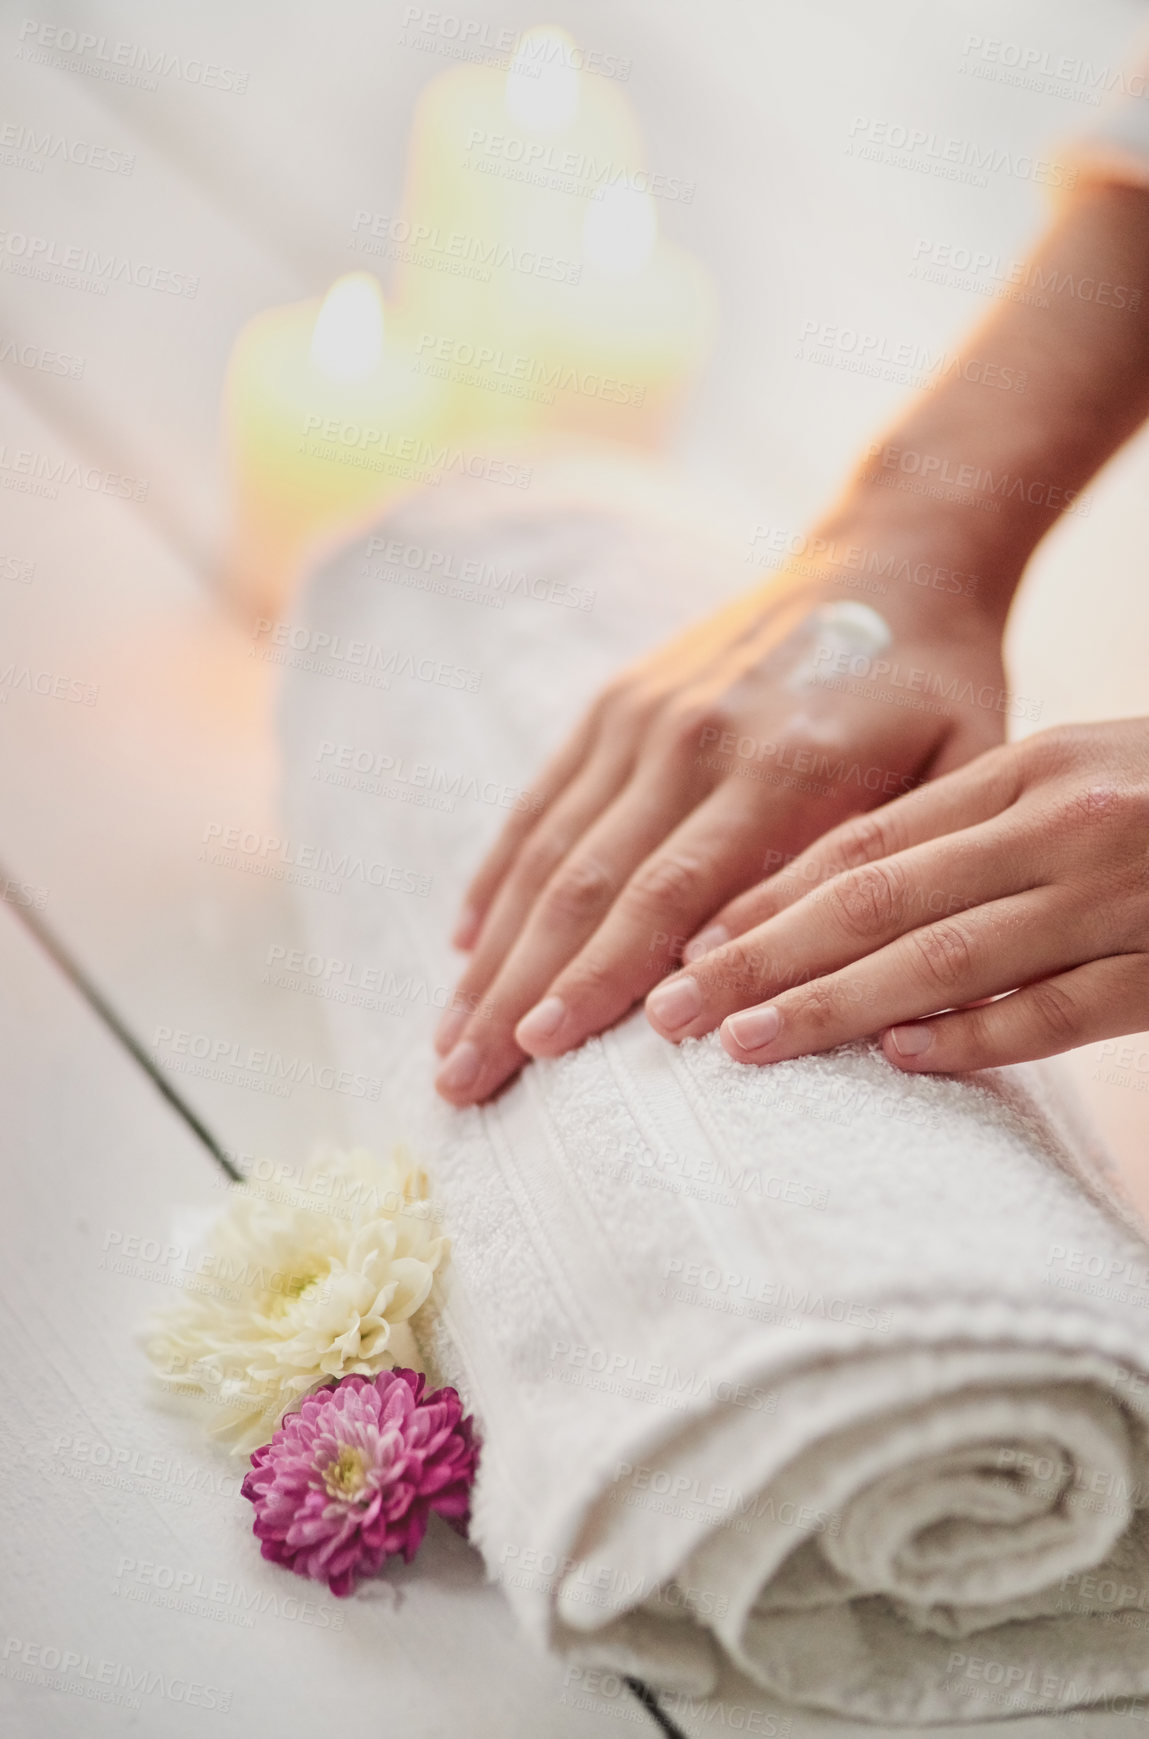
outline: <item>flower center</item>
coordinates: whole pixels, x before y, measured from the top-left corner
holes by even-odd
[[[363,1452],[350,1445],[342,1445],[338,1455],[323,1471],[324,1484],[331,1497],[345,1500],[359,1497],[366,1481],[367,1463]]]
[[[285,1298],[295,1299],[301,1297],[315,1285],[319,1278],[318,1274],[300,1273],[289,1278],[285,1283],[282,1290]]]
[[[266,1314],[272,1317],[283,1317],[297,1301],[309,1297],[326,1277],[321,1271],[304,1270],[284,1276],[281,1280],[277,1277],[272,1290],[267,1296],[265,1306]]]

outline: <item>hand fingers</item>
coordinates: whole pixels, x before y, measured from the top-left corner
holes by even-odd
[[[736,1061],[766,1063],[827,1050],[838,1045],[1029,984],[1083,962],[1091,954],[1090,940],[1081,933],[1078,902],[1046,886],[982,906],[971,913],[914,930],[866,959],[728,1017],[722,1028],[723,1046]]]
[[[526,917],[547,880],[624,788],[633,764],[626,744],[610,747],[605,742],[589,763],[556,800],[550,812],[524,841],[490,906],[475,949],[439,1025],[434,1044],[441,1055],[453,1047],[477,1003],[495,977],[522,930]]]
[[[886,1058],[906,1072],[959,1073],[1047,1057],[1076,1046],[1141,1030],[1149,1010],[1149,959],[1144,955],[1125,955],[1093,961],[1028,985],[983,1006],[943,1014],[931,1020],[892,1028],[882,1037]]]
[[[1009,756],[992,752],[952,774],[851,819],[821,837],[786,866],[724,907],[683,952],[684,963],[692,963],[729,939],[759,925],[843,871],[889,857],[934,838],[976,825],[1010,807],[1019,793],[1019,773]]]
[[[998,819],[838,874],[748,932],[694,960],[683,971],[654,988],[647,1000],[647,1015],[660,1034],[675,1041],[712,1031],[726,1016],[798,983],[814,980],[871,956],[908,932],[1024,890],[1042,877],[1025,878],[1019,871],[1015,826]]]
[[[519,934],[435,1079],[437,1089],[454,1104],[470,1104],[486,1098],[523,1064],[525,1054],[514,1038],[515,1025],[538,1000],[555,975],[591,935],[636,867],[664,837],[668,825],[692,805],[693,791],[684,780],[675,785],[651,774],[641,781],[632,781],[566,856],[543,887],[523,923],[524,906],[519,906]]]
[[[561,1054],[618,1019],[659,978],[701,916],[749,875],[760,850],[761,825],[760,801],[744,781],[729,780],[697,808],[636,869],[599,926],[548,987],[545,996],[520,1022],[515,1035],[520,1046],[532,1056]]]
[[[531,789],[532,804],[509,818],[467,888],[452,940],[453,945],[460,949],[470,949],[477,939],[488,910],[507,872],[531,831],[591,756],[600,728],[602,708],[595,706],[539,775]]]

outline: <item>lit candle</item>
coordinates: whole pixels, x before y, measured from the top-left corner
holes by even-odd
[[[424,237],[415,258],[438,266],[406,262],[398,273],[400,300],[419,307],[420,345],[441,361],[458,392],[452,411],[462,426],[519,438],[546,428],[649,445],[663,436],[683,386],[705,354],[712,334],[715,300],[709,275],[692,257],[659,237],[655,203],[642,184],[647,172],[641,134],[625,93],[612,81],[579,72],[577,47],[563,32],[547,27],[524,35],[508,71],[466,67],[442,74],[425,88],[417,114],[404,215],[408,229]]]
[[[579,275],[582,223],[597,178],[637,160],[641,140],[626,97],[607,80],[588,77],[577,69],[577,49],[566,33],[547,27],[521,37],[509,70],[459,66],[429,81],[416,109],[404,210],[406,225],[424,239],[414,254],[437,261],[440,270],[404,262],[395,278],[399,302],[419,309],[418,327],[425,354],[438,353],[458,391],[452,410],[461,428],[507,438],[522,437],[554,422],[548,391],[535,378],[554,327],[557,278]]]
[[[667,432],[684,389],[708,352],[715,321],[715,297],[711,277],[694,257],[659,236],[656,203],[648,192],[620,182],[586,207],[581,236],[582,273],[576,285],[556,285],[547,340],[548,380],[558,366],[555,417],[564,427],[589,436],[607,436],[638,445],[656,445]]]
[[[409,339],[385,313],[379,285],[369,273],[355,273],[337,280],[326,296],[268,310],[245,326],[234,346],[225,384],[225,425],[235,497],[235,531],[228,576],[229,590],[247,614],[272,617],[279,615],[305,561],[371,519],[397,493],[421,481],[432,438],[444,421],[445,390],[440,380],[417,371]]]

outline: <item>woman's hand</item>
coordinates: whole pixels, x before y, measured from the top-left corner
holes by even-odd
[[[684,942],[767,871],[853,813],[874,807],[1000,742],[1007,703],[1000,651],[1000,615],[982,607],[949,537],[938,547],[936,531],[901,534],[868,526],[835,526],[835,548],[860,548],[887,580],[871,593],[847,588],[856,575],[828,565],[815,576],[790,574],[712,617],[623,674],[598,700],[537,785],[538,811],[513,818],[472,884],[456,941],[475,950],[440,1028],[438,1090],[456,1105],[481,1101],[499,1088],[530,1055],[559,1055],[618,1019],[680,959]]]
[[[1149,190],[1089,182],[1066,200],[1030,262],[1056,288],[1037,302],[1004,302],[865,457],[822,533],[848,556],[747,598],[628,672],[608,690],[543,777],[540,815],[515,818],[476,879],[458,940],[475,952],[441,1029],[439,1091],[459,1105],[487,1098],[530,1056],[560,1054],[615,1020],[678,959],[680,942],[771,869],[853,813],[896,801],[843,836],[864,869],[860,895],[805,897],[793,871],[719,917],[748,934],[661,988],[650,1009],[665,1033],[704,1032],[734,1010],[772,998],[780,1024],[776,1041],[736,1052],[748,1058],[794,1055],[1016,988],[1012,999],[914,1027],[915,1067],[961,1068],[1129,1030],[1142,954],[1127,886],[1109,909],[1098,897],[1123,868],[1133,882],[1141,875],[1134,810],[1143,829],[1143,725],[1046,739],[1073,761],[1053,771],[1039,742],[980,762],[977,771],[900,798],[915,783],[947,773],[1000,740],[1006,702],[999,636],[1016,582],[1036,544],[1114,449],[1149,415]],[[1102,302],[1076,293],[1082,275],[1126,289]],[[875,607],[883,621],[840,613],[849,597]],[[960,906],[932,923],[936,894]],[[877,573],[884,592],[864,592],[855,583]]]
[[[719,915],[708,936],[684,953],[690,968],[659,985],[647,999],[647,1014],[659,1033],[675,1040],[721,1027],[724,1047],[737,1061],[767,1064],[882,1032],[886,1057],[904,1070],[958,1072],[1027,1060],[1149,1027],[1149,719],[1054,729],[984,754],[962,769],[839,828]]]

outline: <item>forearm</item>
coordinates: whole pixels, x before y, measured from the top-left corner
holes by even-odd
[[[1149,415],[1149,190],[1095,184],[1069,200],[1030,261],[1024,280],[1034,300],[1005,302],[943,368],[937,381],[866,454],[822,529],[848,524],[854,538],[870,524],[879,544],[942,544],[967,571],[976,571],[978,606],[1004,619],[1013,591],[1035,545],[1110,455]]]

